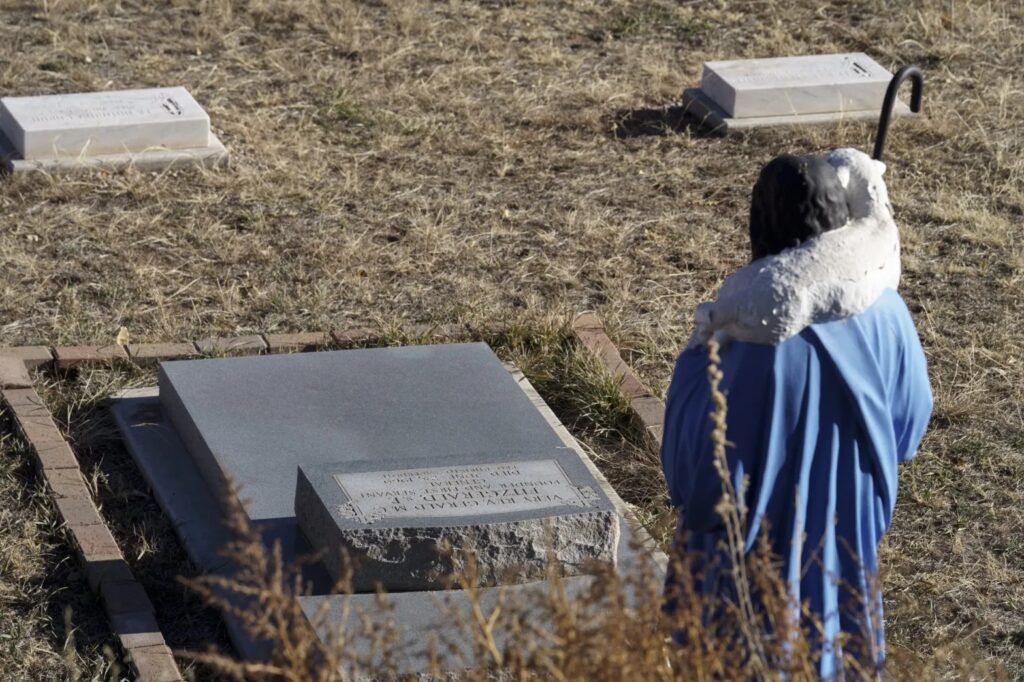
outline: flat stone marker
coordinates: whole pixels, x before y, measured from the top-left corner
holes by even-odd
[[[469,465],[422,467],[422,462],[389,462],[386,471],[376,462],[320,467],[300,467],[295,501],[298,524],[311,543],[322,551],[325,565],[336,581],[344,575],[343,554],[353,561],[352,590],[369,593],[379,585],[389,592],[448,588],[453,575],[465,575],[464,550],[472,551],[476,559],[476,577],[479,585],[513,584],[543,579],[549,574],[549,553],[563,575],[584,575],[598,562],[614,566],[619,538],[619,520],[611,504],[590,476],[580,483],[572,481],[554,458]]]
[[[28,159],[39,159],[138,151],[153,147],[176,149],[204,147],[209,144],[210,122],[207,114],[183,87],[28,97],[7,97],[0,99],[0,127],[22,157]]]
[[[732,117],[739,118],[834,112],[879,108],[892,74],[864,53],[841,54],[708,62],[704,64],[701,89]]]
[[[133,164],[141,168],[156,168],[188,162],[210,165],[226,161],[226,150],[211,132],[209,116],[184,87],[20,97],[0,97],[0,155],[10,171],[37,169],[52,170],[91,166],[116,167]]]
[[[706,62],[703,68],[701,87],[684,91],[684,105],[691,114],[705,119],[708,126],[735,129],[777,125],[831,122],[846,119],[877,119],[892,74],[864,53],[836,54]],[[907,115],[910,109],[899,103],[894,114]]]

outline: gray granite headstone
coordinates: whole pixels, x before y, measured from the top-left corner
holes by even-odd
[[[357,549],[367,569],[360,573],[357,588],[371,589],[378,580],[390,591],[438,588],[451,565],[435,550],[445,542],[475,550],[481,558],[484,584],[499,583],[506,572],[522,570],[520,580],[543,578],[548,538],[564,574],[580,574],[592,560],[614,564],[619,517],[577,451],[567,447],[485,343],[354,350],[292,355],[167,362],[160,366],[160,404],[214,495],[226,500],[229,479],[239,488],[250,518],[286,543],[301,542],[303,535],[332,562],[340,548]],[[365,494],[382,491],[404,475],[421,489],[438,475],[414,471],[444,468],[449,478],[482,466],[485,481],[502,472],[539,489],[535,495],[520,495],[503,511],[474,509],[467,499],[459,499],[460,509],[422,509],[407,517],[370,504]],[[306,488],[296,478],[300,467],[306,472]],[[299,533],[296,510],[303,521],[304,533]],[[336,507],[353,504],[347,516]]]
[[[506,460],[489,463],[447,466],[441,461],[425,468],[420,460],[377,462],[362,462],[316,467],[300,467],[296,495],[296,514],[299,526],[312,544],[322,551],[325,566],[337,581],[345,574],[344,556],[350,560],[352,588],[357,592],[373,591],[378,585],[389,592],[448,588],[454,576],[470,577],[464,559],[468,550],[475,557],[477,585],[510,584],[542,579],[554,568],[564,575],[584,574],[598,562],[614,566],[619,534],[618,517],[592,477],[571,481],[557,459]]]

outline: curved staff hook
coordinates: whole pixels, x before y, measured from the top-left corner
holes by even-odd
[[[902,83],[909,77],[912,81],[912,89],[910,107],[912,112],[917,113],[921,112],[921,104],[923,88],[923,72],[915,65],[906,65],[895,74],[888,87],[886,92],[880,117],[873,155],[874,159],[881,160],[894,105],[896,101],[896,95]]]

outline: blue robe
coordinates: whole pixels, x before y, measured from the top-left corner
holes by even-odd
[[[750,552],[764,526],[775,552],[781,559],[792,597],[809,606],[824,629],[811,635],[821,652],[819,671],[824,679],[837,677],[841,663],[834,642],[838,631],[850,632],[871,644],[863,663],[880,665],[885,654],[880,601],[876,582],[878,545],[891,522],[897,491],[897,465],[913,457],[930,418],[932,399],[925,358],[911,317],[900,295],[889,289],[865,312],[842,320],[816,324],[776,346],[734,342],[721,349],[723,379],[720,386],[727,396],[727,456],[733,484],[738,491],[744,476],[749,478],[744,500],[748,515],[746,550]],[[679,357],[668,393],[662,459],[672,503],[680,509],[680,550],[711,558],[724,531],[714,509],[722,489],[713,462],[710,414],[713,410],[707,376],[707,349],[701,346],[685,350]],[[698,592],[721,590],[719,578],[709,572],[697,582]]]

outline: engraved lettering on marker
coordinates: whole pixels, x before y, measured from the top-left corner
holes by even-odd
[[[173,116],[180,116],[184,113],[181,107],[172,97],[165,97],[162,103],[163,108],[167,110]]]
[[[113,95],[105,101],[95,101],[83,104],[66,104],[56,109],[27,115],[26,120],[31,124],[52,123],[70,123],[95,121],[99,122],[114,119],[148,119],[161,110],[175,117],[183,116],[185,111],[181,103],[172,96],[161,94],[156,98],[151,94],[138,95],[128,93],[120,95],[116,100]],[[96,99],[103,99],[103,93],[98,93]]]
[[[540,460],[513,463],[457,466],[394,471],[334,474],[334,479],[350,501],[335,508],[341,516],[371,524],[381,520],[422,516],[446,517],[463,515],[470,512],[483,513],[508,513],[558,507],[585,507],[593,505],[599,496],[590,487],[573,485],[555,460]]]

